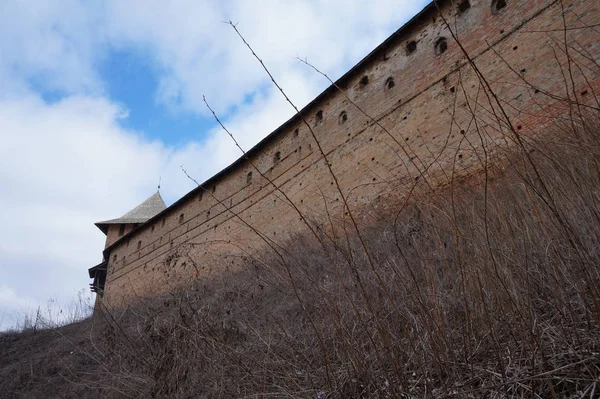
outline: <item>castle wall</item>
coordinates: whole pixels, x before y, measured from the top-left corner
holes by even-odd
[[[343,83],[343,92],[331,90],[303,112],[328,160],[350,208],[359,215],[367,215],[365,207],[383,208],[391,206],[417,189],[444,185],[454,177],[469,175],[482,169],[486,156],[507,150],[512,146],[508,126],[498,123],[495,115],[505,111],[515,130],[526,137],[540,133],[554,116],[567,114],[565,85],[573,86],[578,101],[594,103],[595,93],[600,93],[600,32],[582,26],[600,24],[600,6],[596,0],[564,1],[566,21],[570,27],[580,27],[568,31],[571,63],[565,55],[561,2],[549,0],[509,0],[506,7],[493,14],[489,0],[471,0],[469,10],[458,12],[458,2],[442,2],[441,10],[461,44],[502,104],[502,109],[486,96],[484,86],[437,11],[427,12],[362,62]],[[244,258],[272,243],[282,244],[294,234],[308,232],[309,227],[287,200],[287,196],[316,232],[327,227],[329,219],[342,224],[348,217],[335,182],[309,129],[296,116],[247,160],[230,169],[207,187],[198,189],[140,228],[118,240],[109,249],[108,273],[103,301],[112,306],[119,306],[186,285],[193,279],[234,269],[243,264]],[[436,55],[436,44],[441,36],[447,38],[447,51]],[[408,55],[407,44],[414,40],[417,49]],[[266,176],[261,177],[252,164]]]

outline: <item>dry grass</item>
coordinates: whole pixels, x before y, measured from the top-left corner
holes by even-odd
[[[240,273],[198,283],[190,290],[149,301],[121,313],[98,312],[91,320],[57,329],[0,336],[0,391],[15,397],[152,397],[161,398],[232,397],[398,398],[402,397],[545,398],[596,397],[600,391],[600,251],[600,146],[598,130],[587,127],[562,136],[559,142],[531,142],[526,154],[536,167],[536,174],[518,151],[482,185],[482,178],[447,188],[405,207],[396,215],[380,215],[382,223],[361,231],[373,266],[351,232],[337,240],[295,239],[283,257],[266,254],[254,258]]]
[[[600,103],[584,105],[554,94],[552,99],[568,108],[567,126],[559,120],[543,123],[554,128],[532,139],[521,135],[484,76],[464,53],[477,75],[497,124],[512,144],[510,151],[481,162],[481,172],[467,180],[452,179],[448,186],[427,192],[426,184],[393,212],[359,217],[350,209],[331,169],[349,220],[347,226],[335,225],[294,239],[255,256],[237,273],[199,281],[187,290],[147,301],[120,312],[100,308],[91,319],[60,328],[0,334],[0,392],[9,397],[256,398],[594,398],[600,395],[600,124]],[[485,131],[477,126],[482,117],[473,111],[477,134],[484,140]],[[565,74],[572,75],[576,60],[570,59]],[[363,227],[359,220],[379,220]],[[300,215],[310,229],[308,217]]]

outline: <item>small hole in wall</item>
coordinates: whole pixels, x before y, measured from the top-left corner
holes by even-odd
[[[141,247],[142,243],[141,239],[139,242],[138,240],[137,249],[139,250]]]
[[[439,56],[440,55],[446,52],[448,48],[448,43],[446,38],[445,37],[441,37],[436,41],[435,46],[435,54]]]
[[[454,86],[450,88],[450,92],[453,93],[455,93],[455,87]]]
[[[345,123],[348,119],[348,117],[346,111],[342,111],[339,116],[339,123],[340,125]]]
[[[522,125],[518,125],[517,128],[517,130],[521,130],[522,129]]]
[[[457,157],[460,159],[464,158],[463,157],[463,155],[461,154]]]
[[[179,222],[180,224],[183,223],[184,219],[184,215],[182,212],[179,217]]]
[[[117,262],[117,256],[116,253],[113,257],[113,262]]]
[[[216,185],[212,187],[212,193],[215,193],[216,189]]]
[[[465,130],[460,130],[460,134],[464,135],[465,134]]]
[[[252,172],[248,172],[246,178],[246,183],[249,184],[252,182]]]
[[[583,90],[581,93],[582,96],[584,96],[588,94],[588,90]]]
[[[364,75],[360,80],[360,82],[359,82],[361,86],[366,86],[369,82],[369,77],[366,75]]]
[[[315,114],[315,125],[317,125],[323,121],[323,112],[324,111],[320,110]]]
[[[299,129],[295,129],[293,133],[293,137],[295,138],[298,137],[299,133]]]
[[[493,0],[492,3],[491,8],[492,6],[492,13],[496,14],[497,13],[499,12],[507,6],[507,1],[505,0]]]
[[[520,73],[524,74],[526,71],[526,69],[522,69],[521,68]]]
[[[170,243],[170,249],[171,247],[172,249],[174,244],[172,240]]]
[[[513,49],[513,50],[517,50],[518,48],[518,46],[514,46]]]
[[[409,41],[406,46],[406,54],[409,55],[415,52],[417,48],[417,42],[413,40],[414,41]]]
[[[458,7],[457,8],[459,13],[463,13],[468,10],[471,6],[469,0],[462,0],[458,5]]]
[[[281,153],[278,151],[274,153],[273,160],[274,163],[278,163],[281,159]]]
[[[393,77],[388,77],[386,81],[385,86],[388,90],[393,88],[395,86],[395,82]]]

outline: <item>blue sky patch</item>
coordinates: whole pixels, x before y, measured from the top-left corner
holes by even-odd
[[[119,122],[124,128],[141,132],[149,139],[158,139],[170,146],[179,146],[191,141],[203,141],[208,130],[215,126],[215,122],[211,118],[188,111],[170,109],[156,101],[156,90],[158,86],[158,79],[159,70],[152,67],[153,63],[148,57],[135,52],[112,50],[99,68],[100,75],[106,86],[107,93],[111,100],[124,105],[128,111],[128,116]]]

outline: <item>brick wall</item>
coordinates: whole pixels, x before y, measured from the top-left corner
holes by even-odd
[[[489,0],[471,0],[469,9],[460,13],[457,4],[447,1],[440,5],[443,19],[436,8],[429,9],[374,52],[341,81],[343,92],[330,89],[302,112],[317,137],[351,209],[361,216],[366,208],[385,208],[405,198],[413,188],[442,186],[454,177],[475,173],[481,169],[485,154],[500,153],[512,146],[508,126],[499,124],[494,115],[503,112],[485,93],[483,85],[444,21],[448,22],[461,44],[500,101],[515,130],[527,137],[541,132],[559,116],[567,113],[565,81],[580,102],[593,102],[600,89],[600,32],[582,25],[600,24],[600,6],[596,0],[564,1],[566,22],[570,28],[568,36],[572,61],[567,61],[562,31],[563,21],[560,3],[552,0],[508,0],[506,7],[495,14]],[[339,191],[307,125],[296,115],[245,161],[240,162],[203,189],[197,189],[147,224],[116,241],[107,250],[109,262],[104,302],[111,306],[118,306],[184,286],[192,280],[214,273],[225,273],[243,265],[244,258],[264,248],[268,240],[280,244],[295,234],[307,232],[308,228],[283,194],[272,186],[266,178],[274,182],[307,218],[312,228],[323,229],[329,217],[341,224],[348,217]],[[447,50],[440,54],[439,42],[440,38],[446,38]],[[416,42],[416,49],[409,54],[406,44]],[[574,80],[564,78],[570,65]],[[267,177],[262,178],[252,163]]]

